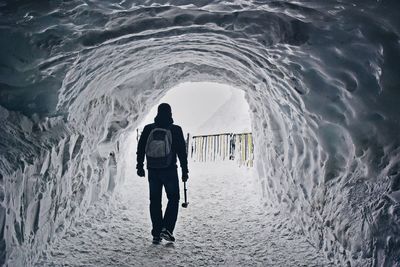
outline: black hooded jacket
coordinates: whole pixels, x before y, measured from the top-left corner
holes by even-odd
[[[182,170],[182,173],[188,173],[188,167],[187,158],[186,145],[182,129],[180,126],[173,124],[173,118],[167,115],[164,116],[159,114],[155,118],[154,123],[146,125],[143,130],[141,134],[140,138],[138,142],[137,153],[137,169],[143,168],[144,164],[145,153],[145,149],[148,137],[151,131],[152,130],[157,127],[162,128],[168,128],[171,130],[172,138],[172,151],[173,155],[171,165],[165,169],[177,168],[177,156],[178,156]]]

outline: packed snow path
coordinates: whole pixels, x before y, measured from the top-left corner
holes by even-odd
[[[174,244],[165,242],[160,245],[151,244],[148,191],[147,179],[137,177],[127,179],[125,184],[118,193],[116,201],[110,210],[103,209],[101,202],[91,209],[85,217],[78,221],[76,227],[68,231],[64,238],[56,242],[50,251],[39,261],[38,266],[222,266],[329,266],[323,255],[308,243],[304,237],[291,231],[280,222],[280,217],[267,212],[261,203],[256,185],[257,181],[252,177],[250,171],[230,165],[217,168],[217,165],[192,163],[188,185],[189,208],[185,209],[181,208],[176,229],[174,234],[177,240]],[[163,207],[167,204],[163,198]],[[181,198],[183,202],[183,192]]]

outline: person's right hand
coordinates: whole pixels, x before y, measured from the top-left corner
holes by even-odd
[[[140,177],[145,177],[145,172],[143,168],[139,168],[138,170],[137,168],[137,175]]]

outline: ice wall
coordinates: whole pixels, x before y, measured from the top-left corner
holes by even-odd
[[[376,265],[393,266],[399,259],[399,204],[400,198],[398,101],[399,97],[399,23],[396,12],[400,7],[396,1],[272,1],[90,1],[74,1],[64,2],[5,2],[1,4],[0,53],[1,63],[0,118],[3,126],[0,131],[0,155],[1,185],[0,230],[1,263],[17,266],[33,261],[46,244],[63,233],[64,229],[98,197],[112,191],[121,176],[119,167],[121,134],[131,128],[169,88],[183,81],[212,81],[226,83],[245,90],[252,114],[258,172],[266,203],[290,217],[295,227],[302,231],[331,258],[343,265],[360,266]]]

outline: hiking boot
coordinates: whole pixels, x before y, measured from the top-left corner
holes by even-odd
[[[153,239],[152,243],[157,245],[160,244],[162,239],[160,238],[162,237],[153,237]]]
[[[171,232],[164,228],[161,232],[160,235],[161,238],[167,241],[171,242],[175,242],[175,239]]]

